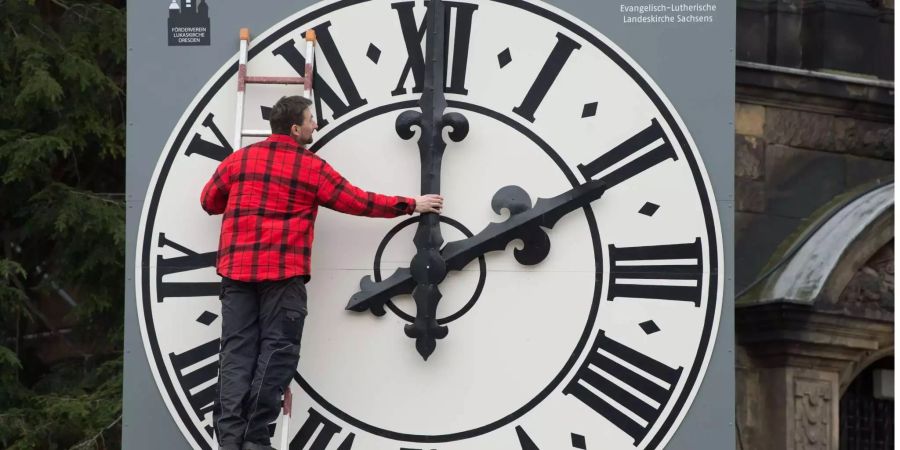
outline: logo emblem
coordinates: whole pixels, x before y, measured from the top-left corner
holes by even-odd
[[[209,7],[206,0],[180,0],[180,5],[177,0],[172,0],[169,6],[167,27],[168,33],[168,46],[210,46],[210,30]]]

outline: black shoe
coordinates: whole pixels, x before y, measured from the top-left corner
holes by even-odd
[[[240,446],[237,444],[227,444],[225,445],[220,445],[219,448],[221,450],[241,450]]]
[[[268,445],[260,444],[249,442],[244,442],[243,447],[242,445],[241,450],[277,450],[272,447]]]

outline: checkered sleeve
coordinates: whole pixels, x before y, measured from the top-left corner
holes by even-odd
[[[388,218],[411,214],[415,211],[415,199],[410,197],[384,195],[363,190],[353,185],[326,162],[322,161],[317,190],[317,199],[320,204],[331,209],[348,214],[363,216]]]
[[[228,200],[228,195],[231,181],[230,172],[230,164],[231,158],[226,158],[216,169],[212,176],[203,189],[201,195],[201,206],[209,215],[215,215],[224,213]]]

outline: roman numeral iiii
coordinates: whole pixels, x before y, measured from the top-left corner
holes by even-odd
[[[682,373],[682,367],[674,369],[606,336],[604,331],[600,330],[588,357],[577,372],[575,378],[564,388],[563,393],[575,397],[634,439],[634,445],[638,445],[660,417]],[[641,396],[634,395],[630,390],[637,391]],[[622,385],[628,386],[631,390],[624,389]]]

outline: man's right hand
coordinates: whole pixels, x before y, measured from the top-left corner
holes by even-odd
[[[435,213],[440,214],[443,206],[443,197],[438,194],[429,194],[421,196],[415,197],[416,204],[415,208],[415,212],[424,214],[425,213]]]

